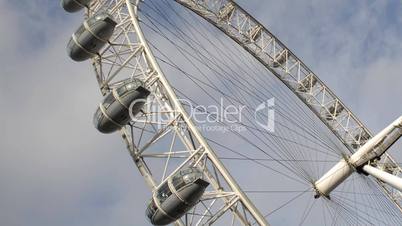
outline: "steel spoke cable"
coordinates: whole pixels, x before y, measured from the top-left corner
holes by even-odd
[[[236,134],[243,139],[244,139],[250,144],[255,147],[256,147],[260,150],[266,154],[270,157],[272,158],[272,156],[271,156],[266,152],[264,150],[257,146],[252,142],[248,139],[238,133],[237,133],[233,131],[229,131]],[[292,170],[295,174],[300,176],[306,180],[311,183],[310,179],[305,177],[305,176],[299,174]],[[185,97],[187,98],[191,100],[191,98]],[[179,90],[176,91],[180,92]],[[225,125],[224,122],[223,124]],[[220,123],[222,123],[221,121]]]
[[[242,102],[240,101],[239,100],[239,99],[243,99],[243,100],[245,99],[243,95],[243,97],[239,97],[240,95],[241,94],[237,95],[236,96],[236,92],[230,91],[232,94],[235,94],[236,98],[235,98],[237,102]],[[287,143],[285,147],[285,144],[282,144],[283,150],[288,150],[292,147],[288,144]],[[202,58],[206,58],[207,57],[202,54],[200,54],[199,56],[198,54],[198,59],[205,60],[206,62],[206,59],[202,59]],[[220,69],[213,69],[215,70],[210,70],[212,71],[216,71]],[[227,86],[227,82],[223,82],[221,83],[224,84],[226,83],[226,87]],[[296,159],[294,155],[292,158],[292,159]],[[215,85],[214,89],[218,88]],[[311,124],[314,126],[314,123]],[[301,106],[297,105],[295,106],[299,106],[299,107]],[[218,74],[216,73],[217,74],[212,74],[214,75]],[[231,73],[229,72],[228,72],[229,74]],[[278,143],[278,141],[275,142]],[[301,119],[303,118],[298,118]],[[316,131],[315,129],[314,132]],[[236,81],[235,79],[234,81]],[[252,89],[251,87],[250,89]],[[297,109],[296,107],[295,109]],[[261,135],[260,133],[259,135]],[[300,166],[299,168],[301,168]]]
[[[206,93],[205,89],[204,92],[208,95],[209,95],[207,91]],[[213,97],[210,98],[215,99]],[[217,102],[216,99],[215,102]]]
[[[177,65],[173,65],[167,62],[162,59],[158,58],[159,60],[163,60],[164,63],[166,63],[171,66],[174,67],[179,70],[183,72]],[[220,91],[225,97],[231,98],[233,98],[228,95],[224,93],[223,93]],[[198,79],[194,76],[190,76],[193,78],[197,80]],[[155,49],[156,47],[151,43],[151,44],[153,46],[154,46]],[[184,74],[188,75],[190,74],[186,73]],[[305,138],[307,138],[306,136]]]
[[[278,211],[282,209],[283,208],[296,200],[305,194],[308,193],[309,190],[304,190],[306,191],[301,192],[287,201],[276,208],[265,215],[263,216],[266,218]],[[255,224],[254,222],[253,226]]]
[[[211,36],[217,39],[221,45],[219,46],[215,45],[210,39],[205,37],[204,33],[200,32],[200,30],[195,27],[195,26],[188,22],[187,18],[182,16],[179,14],[177,12],[171,5],[172,4],[167,4],[175,14],[179,16],[181,22],[183,21],[188,25],[193,28],[193,30],[199,34],[200,36],[204,37],[206,41],[207,41],[213,46],[215,50],[220,49],[221,49],[220,46],[224,46],[226,44],[216,37],[218,36]],[[289,92],[284,92],[284,88],[280,89],[280,90],[284,96],[289,97],[290,97]],[[206,27],[205,25],[199,22],[199,20],[192,20],[202,27]],[[231,57],[227,57],[230,58],[237,57],[239,60],[238,54],[232,54]],[[300,104],[295,104],[298,108],[302,109]],[[202,49],[206,50],[207,48],[205,46],[201,46],[201,50]],[[304,114],[307,115],[307,110],[303,109]],[[259,68],[254,63],[255,66],[250,69]],[[256,75],[261,74],[265,74],[260,72],[258,73],[253,73]],[[226,47],[227,50],[231,51],[231,48]],[[260,81],[265,82],[266,80],[267,79],[263,79]],[[165,14],[159,10],[160,13],[165,15],[167,14]],[[312,123],[311,125],[315,126],[316,123]],[[197,44],[202,44],[199,40]],[[265,70],[269,72],[265,66],[264,68]],[[194,38],[196,38],[196,36],[191,32],[192,33]],[[301,124],[302,123],[306,120],[301,120]],[[221,51],[220,53],[225,53],[225,51]],[[165,5],[168,1],[164,1]],[[194,18],[194,16],[190,16],[190,18]],[[183,32],[182,32],[185,36],[187,34]],[[240,53],[244,55],[244,51]],[[250,68],[248,64],[244,64]],[[240,70],[242,70],[242,67],[239,67]],[[338,147],[338,149],[342,149],[339,146]],[[293,100],[292,98],[293,102],[295,102],[294,98]],[[178,30],[176,25],[176,30]],[[248,74],[245,70],[244,73],[245,71],[248,76]],[[219,60],[220,58],[216,59]],[[245,59],[244,57],[242,60]],[[312,120],[311,118],[308,119]],[[190,12],[187,13],[190,14]],[[256,62],[255,59],[254,62]],[[236,61],[233,62],[236,63]],[[259,84],[258,81],[257,84]],[[288,94],[288,95],[286,95],[284,94]],[[284,86],[279,86],[282,87]],[[321,134],[323,133],[318,133]]]
[[[304,119],[303,121],[305,121]]]

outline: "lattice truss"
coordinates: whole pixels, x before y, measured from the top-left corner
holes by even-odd
[[[147,88],[151,93],[142,112],[138,115],[126,126],[121,131],[122,137],[126,144],[131,156],[150,189],[154,191],[173,174],[184,167],[194,166],[203,171],[205,177],[210,185],[199,203],[183,217],[174,224],[179,225],[209,225],[215,223],[219,225],[268,225],[264,219],[240,189],[218,158],[203,139],[189,119],[187,115],[146,46],[138,31],[139,27],[137,19],[137,1],[127,0],[97,0],[92,2],[87,14],[88,17],[101,11],[107,11],[113,16],[117,23],[114,34],[107,45],[92,61],[99,86],[103,95],[105,95],[128,78],[138,78],[145,82]]]
[[[292,52],[262,25],[232,0],[175,0],[207,20],[234,40],[263,64],[304,102],[334,133],[345,145],[349,149],[352,154],[368,141],[372,136],[370,132],[358,119],[327,86]],[[402,176],[402,169],[392,157],[386,153],[380,160],[371,164],[376,164],[384,170],[398,176]],[[402,211],[402,193],[392,188],[377,180],[377,182]]]
[[[150,188],[154,190],[171,175],[181,168],[189,166],[196,166],[204,172],[204,176],[211,184],[200,203],[175,224],[180,225],[207,225],[215,223],[219,225],[251,225],[255,223],[262,225],[268,224],[244,194],[189,119],[186,112],[180,104],[166,79],[146,45],[146,39],[141,39],[136,10],[136,0],[97,0],[92,2],[88,15],[92,15],[100,11],[107,11],[112,14],[118,24],[114,33],[108,44],[93,61],[97,79],[103,95],[105,95],[127,78],[138,78],[145,82],[152,94],[148,99],[144,110],[120,132],[136,165]],[[290,88],[331,130],[353,152],[371,138],[371,133],[307,66],[302,63],[292,52],[258,22],[232,1],[226,0],[175,0],[209,21],[242,46]],[[401,169],[387,153],[377,164],[385,170],[396,175],[401,175]],[[396,204],[400,206],[402,202],[402,194],[377,181]]]

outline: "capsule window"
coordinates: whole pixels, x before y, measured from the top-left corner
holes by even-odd
[[[183,175],[183,180],[186,181],[184,182],[188,184],[194,181],[195,181],[195,174],[188,174],[184,176]]]
[[[101,19],[100,15],[96,15],[95,17],[92,17],[87,20],[88,25],[92,25],[96,23],[97,21]]]
[[[152,218],[156,212],[158,208],[157,207],[153,199],[148,206],[146,213],[149,219],[153,219]]]
[[[124,81],[122,85],[118,88],[116,90],[119,95],[120,96],[121,96],[127,92],[127,91],[134,90],[141,86],[144,86],[144,84],[141,80],[137,79],[129,79],[125,81]]]
[[[176,190],[178,190],[186,185],[186,184],[182,177],[173,177],[172,182],[172,183]]]
[[[125,93],[127,92],[126,86],[122,86],[118,88],[117,87],[116,91],[119,96],[121,96]]]
[[[162,204],[168,197],[172,195],[172,192],[171,192],[167,183],[165,183],[158,189],[157,194],[157,196],[156,196],[160,203]]]
[[[113,93],[109,93],[108,96],[107,94],[103,102],[103,106],[106,108],[108,108],[111,104],[115,102],[115,99],[113,95],[111,94]]]
[[[173,177],[172,182],[177,190],[181,188],[187,184],[189,184],[193,182],[199,178],[202,178],[202,174],[198,169],[194,168],[188,168],[180,171],[177,175]]]
[[[108,15],[106,12],[102,12],[104,13],[101,13],[97,15],[93,18],[92,17],[92,21],[90,22],[94,23],[98,21],[105,20],[106,17],[107,19]]]
[[[84,25],[82,25],[76,30],[75,34],[77,38],[78,37],[83,34],[86,30],[86,29]]]
[[[74,47],[75,43],[73,39],[70,39],[70,40],[67,45],[67,49],[70,50]]]
[[[183,170],[182,169],[181,174],[183,176],[189,174],[193,172],[192,168],[188,168]]]
[[[95,121],[94,122],[96,126],[100,120],[101,122],[101,118],[103,117],[103,114],[101,110],[100,109],[99,107],[96,112],[94,117]]]

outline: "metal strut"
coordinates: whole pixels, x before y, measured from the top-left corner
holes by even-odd
[[[212,24],[236,42],[260,62],[292,91],[305,104],[315,113],[318,117],[338,138],[348,149],[352,155],[371,138],[372,134],[363,124],[329,88],[288,48],[265,27],[232,0],[175,0]],[[397,207],[402,213],[402,193],[385,184],[380,180],[376,180],[377,184],[380,186],[387,196]],[[377,163],[378,165],[387,169],[391,174],[402,176],[402,169],[397,163],[389,154],[385,153]]]
[[[147,88],[155,99],[155,103],[148,100],[147,104],[156,104],[161,108],[156,112],[143,111],[143,115],[121,129],[121,135],[135,164],[144,178],[149,188],[153,191],[182,167],[190,166],[200,168],[212,186],[213,191],[208,191],[208,199],[204,199],[191,211],[194,212],[204,206],[203,214],[197,219],[192,219],[198,215],[194,213],[192,217],[185,217],[186,222],[179,220],[174,223],[180,226],[198,224],[196,225],[211,224],[228,213],[232,214],[241,225],[258,225],[265,226],[269,223],[245,194],[198,130],[179,101],[177,97],[154,57],[141,29],[137,12],[141,4],[142,0],[93,0],[86,15],[92,15],[107,8],[117,21],[116,31],[106,47],[100,52],[98,57],[93,58],[93,65],[102,94],[106,95],[115,86],[125,79],[134,77],[145,82]],[[148,165],[146,157],[161,156],[167,160],[161,183],[155,177],[155,171]],[[163,146],[163,139],[172,134],[180,139],[173,139],[168,153],[152,154],[152,147],[160,141]],[[167,172],[170,156],[177,154],[183,155],[183,161],[171,172]],[[167,118],[167,122],[160,122],[150,119],[151,114],[160,114]],[[174,142],[180,142],[185,150],[174,150]],[[139,129],[137,123],[144,123],[143,127]],[[143,133],[153,133],[147,138]],[[254,36],[258,36],[258,31],[254,31]],[[208,205],[203,202],[211,201]],[[190,216],[193,213],[186,213]]]

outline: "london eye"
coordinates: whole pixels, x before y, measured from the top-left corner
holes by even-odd
[[[320,78],[292,51],[262,24],[233,0],[62,0],[61,4],[67,12],[85,11],[85,17],[72,36],[67,46],[68,55],[74,60],[91,62],[101,95],[92,121],[100,133],[120,133],[129,153],[150,191],[149,202],[143,214],[154,225],[400,225],[402,221],[402,190],[401,167],[387,151],[402,136],[402,118],[388,120],[390,125],[377,134],[373,134]]]

